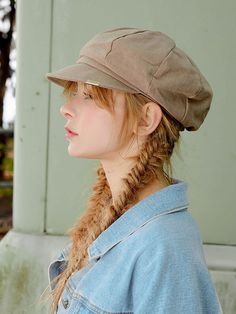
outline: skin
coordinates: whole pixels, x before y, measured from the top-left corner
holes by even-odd
[[[67,120],[66,127],[79,134],[69,139],[68,153],[72,157],[94,159],[100,160],[105,172],[111,191],[113,200],[113,204],[120,191],[121,181],[135,164],[138,153],[138,148],[151,132],[155,130],[161,120],[162,114],[161,106],[151,101],[145,104],[143,108],[143,117],[142,122],[139,126],[137,135],[134,131],[133,138],[122,147],[119,146],[117,136],[120,129],[124,113],[125,102],[123,93],[117,90],[113,90],[115,98],[115,120],[107,110],[97,106],[94,100],[90,98],[85,90],[80,89],[74,96],[60,107],[60,112]],[[138,196],[139,201],[148,195],[157,191],[166,186],[166,183],[155,181],[146,187]]]

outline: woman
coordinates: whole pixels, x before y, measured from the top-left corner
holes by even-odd
[[[223,313],[205,261],[202,245],[202,239],[197,225],[188,209],[187,182],[172,177],[171,157],[176,146],[178,148],[181,130],[196,131],[203,122],[209,110],[212,99],[212,88],[190,57],[178,48],[170,37],[161,32],[135,28],[124,27],[109,30],[97,34],[85,44],[76,63],[53,73],[48,73],[46,78],[63,87],[66,100],[60,111],[67,121],[65,126],[69,143],[68,152],[71,157],[97,159],[101,162],[97,172],[97,180],[86,209],[83,214],[67,232],[71,239],[58,258],[48,266],[52,300],[51,313],[123,313],[148,314],[152,313],[165,314],[179,313],[212,314]]]

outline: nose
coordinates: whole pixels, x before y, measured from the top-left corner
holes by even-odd
[[[69,107],[69,103],[67,103],[63,104],[60,108],[60,112],[63,117],[68,118],[72,117],[73,115],[72,109]]]

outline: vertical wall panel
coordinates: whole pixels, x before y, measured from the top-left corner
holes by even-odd
[[[173,158],[174,172],[175,176],[187,180],[189,184],[190,209],[200,226],[205,243],[236,244],[235,211],[236,169],[235,165],[236,143],[232,136],[235,132],[235,124],[234,85],[236,80],[235,67],[236,46],[233,40],[236,26],[235,13],[236,5],[235,1],[230,0],[225,3],[218,1],[174,1],[149,0],[144,2],[132,0],[113,1],[103,0],[102,3],[94,0],[86,1],[71,0],[71,1],[58,0],[54,2],[53,15],[52,62],[52,71],[73,63],[77,60],[81,48],[85,42],[98,32],[111,28],[126,26],[131,27],[143,27],[162,31],[174,38],[178,46],[187,52],[193,58],[213,87],[214,95],[212,106],[204,123],[197,132],[182,132],[181,159],[176,154]],[[89,188],[95,177],[94,170],[98,161],[92,160],[78,159],[69,157],[63,127],[66,121],[59,115],[59,107],[64,102],[60,94],[63,90],[52,83],[51,92],[50,115],[50,128],[48,182],[47,225],[47,231],[51,233],[62,233],[69,227],[85,208],[86,199],[89,194]]]
[[[51,25],[51,1],[47,0],[36,0],[32,1],[22,0],[17,2],[17,60],[16,109],[14,159],[14,171],[13,224],[15,229],[27,232],[44,232],[46,204],[47,174],[48,127],[49,91],[49,85],[47,81],[44,77],[49,68],[50,59]]]

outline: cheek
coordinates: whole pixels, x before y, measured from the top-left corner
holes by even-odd
[[[86,131],[87,134],[92,134],[96,135],[96,133],[99,137],[99,134],[106,134],[111,132],[115,125],[114,124],[111,115],[106,111],[99,108],[100,109],[91,108],[87,108],[87,110],[82,114],[81,115],[79,124],[79,128],[82,134]]]
[[[101,151],[99,152],[116,149],[118,139],[117,136],[119,129],[119,121],[113,119],[110,113],[104,109],[98,108],[85,108],[87,109],[80,113],[80,117],[78,123],[78,131],[79,135],[76,141],[80,146],[85,146],[90,149],[96,151]]]

